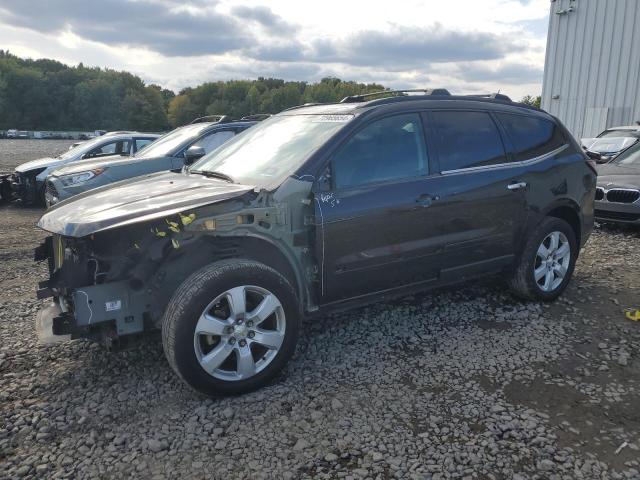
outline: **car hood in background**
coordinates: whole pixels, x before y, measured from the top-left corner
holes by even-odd
[[[601,154],[615,154],[629,147],[638,141],[638,137],[603,137],[599,138],[585,138],[581,139],[582,145],[590,151]]]
[[[14,170],[19,173],[24,173],[32,170],[45,168],[52,167],[63,164],[66,161],[56,158],[47,157],[39,159],[34,160],[18,165]]]
[[[62,167],[53,171],[51,175],[59,176],[83,172],[100,168],[107,168],[113,166],[133,163],[139,161],[145,161],[142,159],[137,159],[131,156],[114,155],[110,155],[96,159],[87,159],[74,162],[71,164],[62,166]]]
[[[640,188],[640,168],[621,165],[614,163],[608,163],[597,167],[598,176],[597,181],[598,186],[603,187],[608,189],[612,187],[631,188],[637,189]]]
[[[163,217],[187,210],[237,197],[254,189],[253,186],[235,184],[198,175],[167,172],[162,172],[119,182],[83,193],[56,205],[42,216],[38,223],[39,227],[50,232],[73,237],[82,237],[104,230]]]

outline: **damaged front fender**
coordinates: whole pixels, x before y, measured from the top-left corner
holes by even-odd
[[[38,224],[40,228],[50,232],[69,237],[82,237],[106,230],[136,223],[146,222],[176,214],[183,211],[235,198],[253,190],[253,186],[235,184],[195,175],[167,172],[120,182],[79,195],[56,205],[42,216]]]

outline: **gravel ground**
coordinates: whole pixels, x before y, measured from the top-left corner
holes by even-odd
[[[28,140],[6,139],[0,139],[0,172],[8,172],[12,171],[14,167],[26,161],[44,157],[54,157],[68,150],[69,146],[78,140]]]
[[[640,479],[640,323],[625,319],[623,308],[640,306],[640,231],[607,227],[598,229],[581,255],[572,284],[561,300],[549,305],[516,302],[498,280],[489,280],[306,322],[296,355],[283,374],[270,386],[252,394],[220,400],[203,399],[181,384],[164,360],[159,336],[148,337],[135,349],[113,354],[83,340],[38,347],[33,330],[34,316],[41,303],[33,298],[37,281],[45,277],[45,266],[31,262],[32,249],[44,235],[33,225],[42,211],[11,206],[0,207],[4,221],[0,237],[0,458],[0,478],[238,478],[591,479]]]

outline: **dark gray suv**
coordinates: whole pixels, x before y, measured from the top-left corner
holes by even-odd
[[[514,103],[504,96],[453,96],[444,91],[426,91],[421,96],[389,91],[379,96],[348,97],[338,104],[307,105],[285,111],[240,134],[181,173],[156,173],[71,199],[45,214],[38,225],[52,234],[36,252],[36,259],[49,260],[50,279],[42,283],[39,298],[54,297],[50,306],[40,312],[37,322],[40,333],[90,338],[113,344],[155,328],[161,328],[166,358],[179,376],[195,389],[209,395],[242,393],[263,386],[282,369],[294,351],[302,318],[379,301],[488,274],[501,273],[516,294],[527,299],[549,301],[559,296],[570,280],[578,254],[592,230],[596,177],[593,164],[557,119],[540,110]]]

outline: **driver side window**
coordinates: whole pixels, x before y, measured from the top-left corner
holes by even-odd
[[[130,151],[130,140],[120,140],[105,144],[92,150],[85,155],[88,158],[111,155],[128,155]]]
[[[235,132],[229,130],[225,131],[219,131],[202,138],[193,144],[192,146],[198,146],[203,148],[207,154],[211,152],[220,146],[235,135]]]
[[[419,113],[392,116],[375,121],[355,133],[338,151],[332,158],[332,175],[335,188],[339,189],[386,181],[420,176],[428,174],[428,161],[422,124]]]

